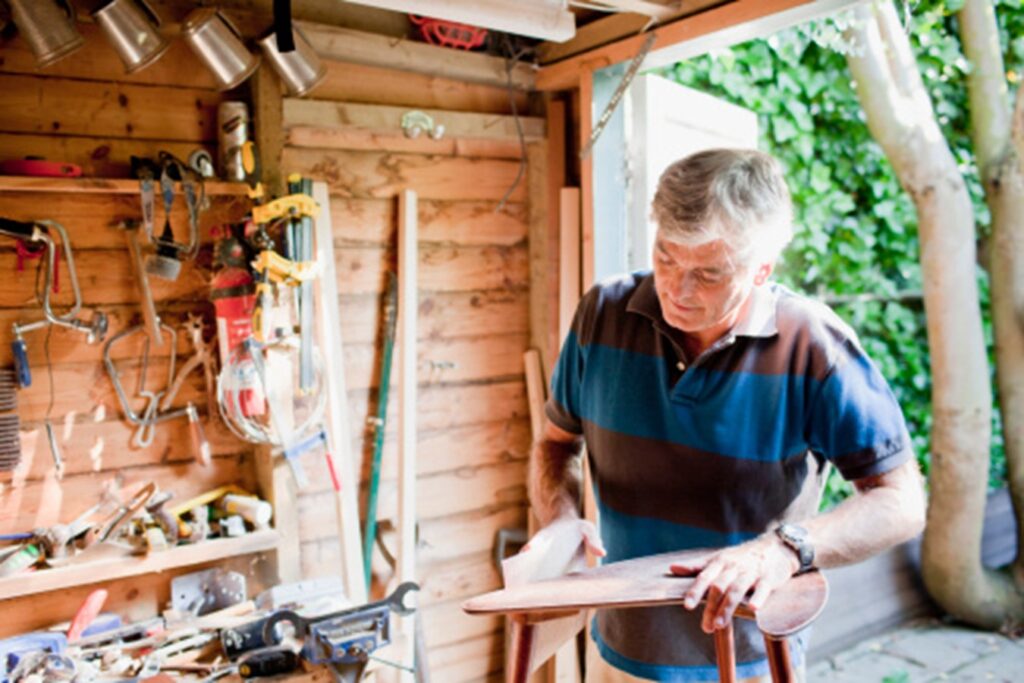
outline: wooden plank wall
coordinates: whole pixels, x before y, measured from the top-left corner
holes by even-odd
[[[419,194],[420,278],[418,497],[420,600],[433,679],[447,682],[501,680],[503,623],[498,619],[463,616],[459,606],[463,598],[501,585],[492,557],[495,535],[500,528],[526,526],[526,470],[530,433],[522,357],[529,344],[529,228],[528,181],[542,169],[528,168],[500,213],[495,208],[518,174],[522,149],[517,138],[465,140],[457,135],[440,140],[404,138],[398,126],[401,111],[416,108],[438,109],[437,119],[455,125],[456,112],[472,113],[463,124],[489,113],[492,128],[509,130],[510,92],[501,86],[475,84],[395,70],[330,61],[327,81],[313,93],[314,102],[284,100],[282,172],[302,172],[329,182],[346,368],[356,454],[361,458],[360,509],[364,510],[373,434],[366,426],[378,403],[382,304],[386,271],[395,267],[397,191],[408,186]],[[330,494],[324,485],[302,495],[298,504],[304,574],[337,574],[338,552]],[[378,517],[386,519],[395,515],[397,441],[395,430],[396,385],[392,386]],[[391,576],[390,568],[375,554],[375,588],[379,594]],[[543,131],[543,120],[523,120],[527,130]],[[515,92],[520,113],[527,108],[525,93]],[[384,540],[394,549],[395,534],[384,533]]]
[[[34,383],[18,395],[24,461],[14,472],[0,473],[0,533],[18,532],[71,519],[99,501],[105,487],[113,485],[130,490],[148,480],[176,493],[179,500],[228,482],[256,485],[252,448],[231,436],[218,420],[203,419],[215,458],[208,469],[194,462],[186,422],[180,419],[158,426],[152,446],[142,449],[130,447],[132,429],[124,420],[102,363],[102,344],[87,345],[83,334],[57,327],[50,336],[49,353],[55,390],[51,410],[45,329],[25,334]],[[167,56],[135,76],[125,76],[120,61],[91,24],[81,23],[87,45],[72,57],[38,71],[33,58],[20,36],[0,47],[0,160],[35,155],[78,163],[88,176],[127,177],[129,155],[152,155],[164,148],[184,158],[198,146],[214,151],[217,104],[226,96],[214,90],[212,79],[181,41],[174,41]],[[140,204],[135,195],[0,192],[0,216],[21,219],[54,219],[64,224],[69,231],[86,308],[97,307],[110,315],[111,336],[131,324],[139,312],[137,290],[123,236],[109,226],[126,217],[140,217]],[[0,240],[0,270],[4,284],[0,296],[0,365],[11,366],[10,325],[43,317],[34,303],[36,260],[17,273],[13,241]],[[176,324],[190,311],[213,313],[208,303],[209,253],[201,265],[186,265],[175,283],[150,279],[166,323]],[[82,590],[44,597],[55,608],[45,614],[34,608],[40,597],[2,603],[3,615],[21,613],[51,621],[72,615]],[[156,579],[146,578],[111,588],[127,602],[153,607],[166,599],[167,575]],[[209,243],[211,227],[245,215],[247,198],[215,196],[202,219],[203,242]],[[49,409],[67,465],[63,480],[58,482],[41,423]],[[140,342],[116,346],[115,359],[125,370],[125,387],[134,387]],[[175,402],[194,401],[205,416],[206,402],[200,373],[194,373]],[[179,238],[188,222],[180,196],[172,219]],[[150,373],[166,370],[168,353],[153,353]],[[7,618],[0,626],[0,636],[16,632],[20,625]],[[68,300],[69,289],[62,263],[60,303]],[[181,361],[192,352],[182,334],[178,348]]]

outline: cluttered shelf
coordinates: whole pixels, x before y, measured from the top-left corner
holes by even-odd
[[[144,556],[136,556],[118,553],[80,563],[0,578],[0,596],[5,599],[56,590],[73,586],[102,582],[133,576],[162,572],[170,569],[202,564],[237,556],[253,554],[277,549],[281,535],[273,528],[251,532],[237,538],[212,539],[193,545],[184,545],[157,552],[151,552]]]
[[[0,176],[0,191],[80,193],[139,194],[139,180],[123,179],[69,177]],[[203,184],[207,195],[215,196],[244,196],[247,191],[247,185],[239,182],[207,181]]]

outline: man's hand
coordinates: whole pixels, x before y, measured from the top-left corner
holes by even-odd
[[[713,555],[690,562],[675,563],[670,568],[673,574],[683,576],[696,576],[694,583],[684,596],[684,607],[692,611],[707,594],[707,602],[703,615],[701,627],[707,634],[729,625],[738,606],[752,589],[754,592],[747,605],[755,612],[762,607],[772,592],[791,578],[799,568],[799,560],[795,554],[773,535],[766,535],[743,544],[725,549]]]

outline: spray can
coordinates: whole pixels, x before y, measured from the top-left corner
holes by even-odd
[[[242,182],[246,177],[242,162],[242,147],[249,139],[249,115],[246,103],[239,101],[224,101],[218,107],[218,158],[220,175],[226,180]]]

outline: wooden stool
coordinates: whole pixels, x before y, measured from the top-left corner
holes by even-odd
[[[557,578],[491,592],[466,601],[462,607],[467,613],[483,615],[501,613],[511,616],[513,624],[511,664],[506,676],[507,683],[525,683],[531,671],[542,663],[532,661],[536,626],[542,622],[591,608],[618,608],[681,605],[686,591],[693,583],[694,578],[674,576],[669,571],[670,564],[710,554],[715,551],[699,550],[664,554],[609,564]],[[813,571],[793,578],[774,592],[756,615],[744,602],[737,608],[735,616],[755,621],[764,638],[772,679],[776,683],[791,683],[795,681],[787,638],[810,624],[821,612],[828,597],[828,586],[823,574]],[[714,636],[719,678],[722,683],[733,683],[737,680],[733,625],[729,624],[726,628],[716,631]]]

